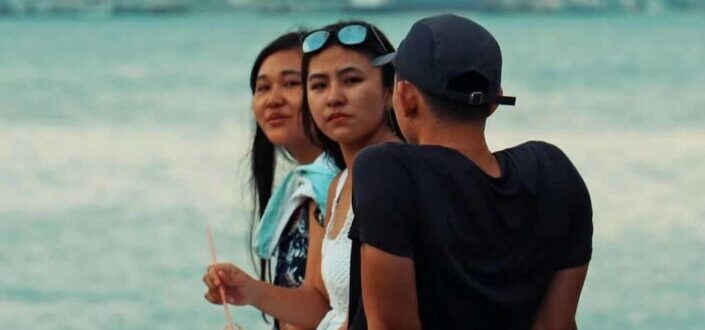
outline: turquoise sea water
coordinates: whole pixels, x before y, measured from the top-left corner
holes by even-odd
[[[221,309],[205,302],[200,277],[209,261],[204,225],[213,225],[219,257],[249,267],[245,237],[250,211],[246,155],[252,129],[247,78],[256,51],[277,34],[298,25],[317,26],[345,17],[362,17],[379,24],[396,43],[422,13],[353,14],[336,13],[267,15],[247,14],[104,18],[0,18],[0,329],[221,329],[224,323]],[[592,194],[595,218],[594,257],[579,309],[578,322],[582,329],[699,329],[705,322],[705,92],[705,15],[684,13],[649,16],[494,15],[467,13],[493,31],[502,45],[505,59],[504,90],[519,97],[517,108],[501,108],[487,127],[492,148],[499,149],[530,139],[544,139],[562,147],[581,171]],[[253,308],[233,308],[234,318],[248,329],[266,328]]]

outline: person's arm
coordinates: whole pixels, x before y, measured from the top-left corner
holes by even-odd
[[[313,295],[309,298],[316,301],[305,302],[305,300],[297,301],[295,295],[293,302],[279,300],[278,294],[274,293],[268,298],[262,299],[260,303],[253,305],[268,314],[274,316],[283,324],[289,327],[288,329],[315,328],[330,309],[329,298],[321,274],[321,255],[322,243],[325,232],[325,226],[329,223],[337,184],[341,174],[337,174],[329,186],[324,221],[321,226],[316,219],[316,210],[317,206],[313,200],[309,204],[309,242],[305,278],[301,286],[297,289],[309,293],[316,292],[319,299],[314,299]],[[313,314],[314,318],[303,315],[305,322],[294,321],[301,318],[301,314]],[[308,309],[309,304],[314,304],[315,310]]]
[[[318,206],[313,199],[308,202],[308,222],[309,234],[305,277],[301,287],[305,289],[311,288],[317,291],[325,301],[325,305],[329,305],[327,293],[323,284],[320,270],[321,264],[321,249],[324,232],[324,224],[319,223],[317,217],[317,210]],[[285,323],[280,320],[280,329],[285,330],[295,330],[306,329],[302,327],[289,323]],[[326,215],[330,210],[324,210]]]
[[[328,304],[314,288],[286,288],[259,281],[254,279],[234,265],[226,262],[209,266],[204,281],[209,288],[204,297],[213,304],[222,304],[219,292],[221,286],[225,288],[227,302],[234,305],[251,305],[285,323],[294,324],[306,328],[315,328],[328,310]]]
[[[414,263],[411,258],[396,256],[366,244],[361,246],[361,267],[362,293],[367,321],[369,330],[386,329],[421,329],[421,323],[418,311],[417,296],[415,278]]]
[[[579,298],[588,269],[588,264],[578,267],[560,270],[555,273],[549,283],[546,294],[540,307],[531,330],[570,330],[577,329],[575,319]]]
[[[417,202],[417,188],[414,184],[415,178],[400,154],[395,147],[371,147],[359,154],[354,164],[353,189],[353,208],[356,228],[355,239],[359,240],[360,268],[360,289],[362,293],[362,306],[368,329],[421,329],[421,323],[418,308],[416,280],[415,275],[413,234],[419,212],[416,208]]]
[[[255,280],[232,264],[219,264],[208,268],[208,272],[204,277],[204,281],[208,287],[208,291],[205,296],[207,300],[215,304],[221,304],[219,293],[219,286],[222,282],[226,289],[226,299],[229,303],[237,305],[252,305],[264,312],[277,318],[280,322],[305,328],[315,328],[330,308],[329,301],[322,279],[320,270],[321,256],[321,248],[324,231],[316,221],[315,216],[315,209],[309,207],[309,227],[310,233],[306,275],[301,287],[294,289],[280,287]],[[329,187],[327,207],[325,214],[325,223],[330,218],[332,203],[335,193],[335,185],[339,178],[338,174]],[[223,272],[219,278],[218,271]]]
[[[546,150],[551,163],[554,167],[551,176],[558,186],[563,187],[562,195],[564,207],[568,210],[568,224],[564,243],[556,247],[555,271],[549,283],[542,303],[536,315],[532,330],[573,329],[578,329],[575,320],[580,295],[587,275],[588,267],[592,254],[593,216],[590,196],[586,184],[575,167],[565,154],[557,147],[549,145]]]

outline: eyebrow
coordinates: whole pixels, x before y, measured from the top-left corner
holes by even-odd
[[[353,65],[346,67],[337,71],[337,75],[340,76],[352,72],[356,72],[363,73],[363,70]]]
[[[301,72],[294,70],[282,70],[280,73],[280,75],[284,76],[293,75],[301,76]],[[256,80],[262,80],[267,78],[267,76],[266,74],[262,74],[257,76]]]
[[[339,76],[352,72],[356,72],[363,73],[363,70],[362,70],[357,67],[353,65],[351,65],[336,71],[336,75]],[[310,75],[309,76],[308,80],[310,81],[310,80],[319,78],[323,79],[328,77],[328,75],[323,73],[314,73]]]
[[[281,73],[282,76],[292,75],[296,75],[301,76],[301,72],[300,71],[292,70],[285,70],[281,71]]]

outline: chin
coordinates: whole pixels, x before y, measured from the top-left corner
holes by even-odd
[[[353,134],[350,132],[334,132],[334,134],[327,135],[331,138],[331,139],[338,143],[343,144],[355,144],[356,141],[361,141],[364,137],[358,134]]]
[[[273,130],[265,131],[265,134],[270,141],[275,145],[285,145],[289,144],[294,137],[294,134],[286,130],[280,129],[275,129]]]

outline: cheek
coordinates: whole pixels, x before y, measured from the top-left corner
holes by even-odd
[[[307,98],[308,96],[307,102],[313,118],[319,128],[324,121],[325,102],[324,97],[316,93],[309,92]]]
[[[303,94],[302,89],[298,88],[289,91],[286,96],[288,102],[294,111],[300,112],[300,111],[302,104],[303,98]]]
[[[369,90],[356,98],[359,102],[357,106],[355,106],[357,112],[364,115],[361,116],[364,121],[373,128],[381,120],[386,120],[385,116],[387,115],[385,111],[386,105],[383,95],[376,90]]]
[[[265,112],[265,108],[266,108],[263,100],[256,98],[254,99],[253,100],[252,105],[253,115],[257,123],[262,127],[264,122]]]

